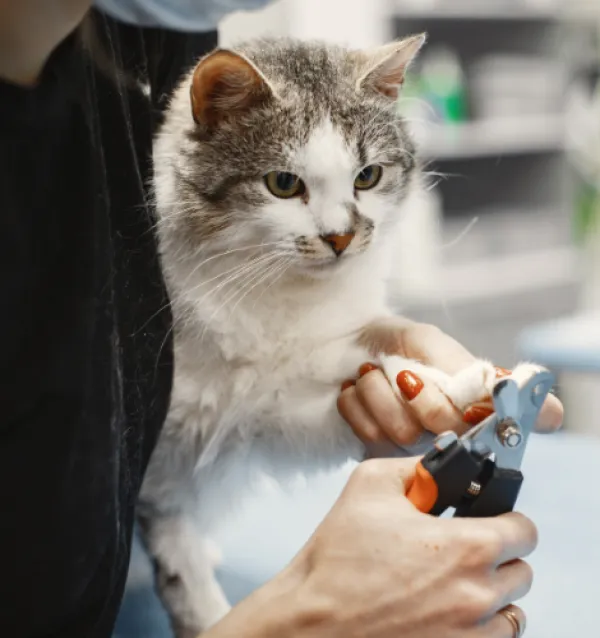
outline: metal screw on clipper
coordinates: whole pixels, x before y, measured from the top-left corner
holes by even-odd
[[[510,448],[516,448],[521,444],[523,437],[518,425],[514,421],[510,420],[498,425],[497,431],[498,437],[503,445]]]

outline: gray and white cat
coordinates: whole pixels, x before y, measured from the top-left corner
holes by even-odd
[[[229,50],[217,50],[203,58],[175,92],[155,147],[155,189],[162,260],[174,312],[175,376],[170,412],[143,486],[140,513],[145,539],[156,565],[159,592],[169,612],[178,638],[193,638],[228,612],[228,605],[213,575],[213,560],[207,538],[214,520],[237,495],[228,477],[241,470],[235,460],[250,446],[262,453],[266,469],[276,475],[310,461],[318,467],[365,455],[362,446],[336,411],[340,382],[355,375],[360,363],[378,358],[392,382],[400,370],[410,369],[438,384],[459,409],[489,394],[496,375],[492,364],[481,360],[455,378],[388,352],[404,321],[391,313],[386,294],[394,247],[394,234],[402,211],[420,177],[415,147],[397,110],[397,98],[407,67],[426,39],[421,34],[368,52],[287,40],[257,40]]]

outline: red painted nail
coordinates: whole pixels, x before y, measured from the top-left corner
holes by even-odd
[[[372,371],[377,370],[380,368],[374,364],[370,363],[366,363],[362,365],[361,365],[359,369],[359,376],[361,377]]]
[[[472,425],[476,425],[482,421],[493,413],[493,409],[485,407],[479,406],[472,406],[466,410],[463,415],[463,420],[464,422]]]
[[[496,372],[496,378],[499,379],[508,376],[509,376],[513,373],[509,370],[501,367],[495,366]]]
[[[424,387],[422,380],[413,373],[407,370],[404,370],[399,373],[396,380],[403,397],[405,400],[410,401],[417,397]]]
[[[341,390],[342,392],[349,388],[355,385],[355,381],[351,379],[346,379],[341,385]]]

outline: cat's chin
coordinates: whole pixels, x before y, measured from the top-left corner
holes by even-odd
[[[341,259],[323,261],[312,263],[305,262],[297,265],[296,269],[299,274],[306,277],[321,280],[330,278],[346,268],[350,260],[349,258],[343,258]]]

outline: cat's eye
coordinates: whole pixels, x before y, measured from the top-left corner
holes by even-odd
[[[382,174],[382,167],[379,165],[369,165],[360,172],[355,179],[354,184],[355,188],[359,190],[367,190],[375,187],[380,181]]]
[[[265,183],[269,191],[276,197],[284,199],[291,198],[295,196],[302,195],[305,191],[305,184],[298,176],[292,173],[279,171],[272,171],[265,175]]]

